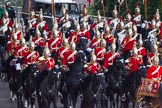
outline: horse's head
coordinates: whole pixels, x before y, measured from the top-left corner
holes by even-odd
[[[123,73],[125,72],[125,65],[124,60],[120,55],[118,58],[117,56],[114,60],[113,66],[115,66],[117,70]]]
[[[92,80],[95,84],[96,82],[96,87],[98,85],[102,87],[100,88],[105,88],[106,84],[105,77],[104,73],[100,72],[97,73],[93,75],[92,76]]]
[[[84,65],[87,61],[87,58],[85,54],[81,49],[80,51],[78,51],[75,62],[75,63],[79,62],[77,63],[83,63]]]

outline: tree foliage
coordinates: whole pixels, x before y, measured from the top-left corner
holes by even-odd
[[[162,13],[162,0],[147,0],[147,16],[148,16],[147,18],[149,21],[156,12],[156,9],[159,9],[161,15]],[[143,4],[143,0],[127,0],[128,2],[128,8],[131,12],[132,16],[134,13],[135,9],[137,2],[138,4],[138,5],[141,11],[141,13],[145,18],[145,5]],[[119,5],[118,0],[102,0],[104,1],[105,11],[107,17],[111,17],[112,16],[112,12],[114,8],[114,5],[117,5],[118,12],[119,10]],[[89,9],[90,9],[90,14],[96,15],[97,14],[97,10],[100,10],[101,15],[103,15],[103,5],[101,4],[101,0],[94,0],[94,3],[92,4],[91,5]],[[127,15],[126,8],[126,0],[124,0],[123,4],[120,7],[120,15],[122,15],[125,19],[126,13]]]

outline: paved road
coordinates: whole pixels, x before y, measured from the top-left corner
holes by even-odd
[[[10,96],[9,97],[9,92],[8,83],[7,83],[0,81],[0,108],[17,108],[16,105],[16,101],[15,103],[11,103],[11,102],[9,98]],[[63,106],[59,101],[58,104],[58,108],[63,108]],[[77,105],[77,108],[79,108],[80,104],[80,100]],[[51,108],[54,108],[52,106],[51,104]]]
[[[16,103],[11,103],[9,97],[9,93],[8,84],[1,81],[0,82],[0,108],[16,108]]]

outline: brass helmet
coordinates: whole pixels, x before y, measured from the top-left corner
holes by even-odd
[[[136,48],[136,43],[134,43],[132,51],[133,54],[138,54],[137,47]]]
[[[14,20],[14,25],[15,29],[18,29],[18,25],[19,27],[18,23],[18,19],[16,17]]]
[[[102,38],[101,41],[101,46],[106,46],[106,40]]]
[[[126,16],[127,19],[131,20],[131,16],[130,11],[129,9]]]
[[[153,58],[153,63],[154,65],[158,65],[159,63],[159,61],[158,52],[156,51]]]
[[[141,34],[138,42],[141,46],[143,44],[142,37],[142,36]]]
[[[34,9],[31,11],[31,16],[35,16],[36,15]]]
[[[159,9],[157,9],[156,12],[156,19],[159,20],[160,18]]]
[[[140,7],[139,9],[138,4],[135,9],[135,13],[136,12],[140,13]]]
[[[66,8],[65,10],[64,5],[62,5],[61,10],[61,11],[64,16],[66,12]]]
[[[116,5],[114,7],[113,13],[114,15],[118,15],[118,13]]]
[[[111,48],[112,50],[116,50],[116,39],[114,38],[112,45],[111,43]]]
[[[36,30],[36,36],[40,36],[41,34],[40,30],[39,29],[37,25]]]
[[[43,19],[43,12],[41,7],[39,15],[39,19]]]
[[[29,43],[29,47],[35,48],[35,44],[32,40],[32,36],[30,36]]]
[[[53,23],[53,29],[58,29],[58,25],[56,17],[53,17],[52,21]]]
[[[48,47],[48,43],[46,41],[46,46],[43,53],[49,55],[50,53],[50,51]]]
[[[96,54],[95,56],[94,48],[91,53],[91,61],[96,61],[97,59]]]
[[[70,45],[70,48],[75,49],[76,49],[76,45],[75,42],[72,41]]]
[[[98,19],[100,22],[101,18],[100,11],[98,9],[97,14]]]

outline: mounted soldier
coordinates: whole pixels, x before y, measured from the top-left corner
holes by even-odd
[[[55,60],[56,62],[56,58],[59,48],[60,48],[62,43],[62,39],[60,38],[57,30],[54,30],[52,34],[52,36],[48,41],[48,48],[50,49],[51,53],[51,58],[52,56]]]
[[[137,3],[135,10],[135,16],[134,14],[133,20],[136,24],[137,28],[137,32],[140,33],[141,33],[141,27],[142,19],[142,15],[140,13],[140,7],[139,9],[138,5]]]
[[[100,63],[101,67],[103,64],[104,57],[106,53],[106,43],[105,39],[101,39],[100,44],[100,46],[95,48],[95,51],[94,51],[97,58],[97,62]]]
[[[116,6],[116,4],[112,14],[113,16],[113,18],[112,19],[108,19],[108,24],[111,29],[111,34],[114,35],[115,33],[117,24],[119,23],[118,14]]]
[[[42,9],[40,9],[39,18],[38,17],[38,22],[37,26],[40,31],[42,37],[42,34],[45,39],[46,41],[47,39],[47,37],[48,25],[46,21],[44,21]]]
[[[136,40],[133,36],[133,32],[131,28],[128,30],[128,34],[127,35],[123,40],[121,44],[122,48],[123,48],[122,52],[125,60],[129,57],[130,57],[130,51],[132,50],[133,46],[136,41]]]
[[[103,67],[107,72],[110,68],[111,69],[112,66],[115,58],[120,56],[121,55],[117,52],[116,51],[116,43],[114,42],[116,42],[115,38],[112,44],[111,43],[110,51],[109,51],[105,54],[104,59]]]
[[[30,19],[28,21],[28,30],[29,28],[28,32],[30,33],[28,37],[30,37],[31,34],[34,38],[36,28],[37,26],[37,22],[38,24],[36,16],[34,9],[33,9],[30,14],[31,14],[30,17]],[[29,40],[28,38],[27,41]]]

